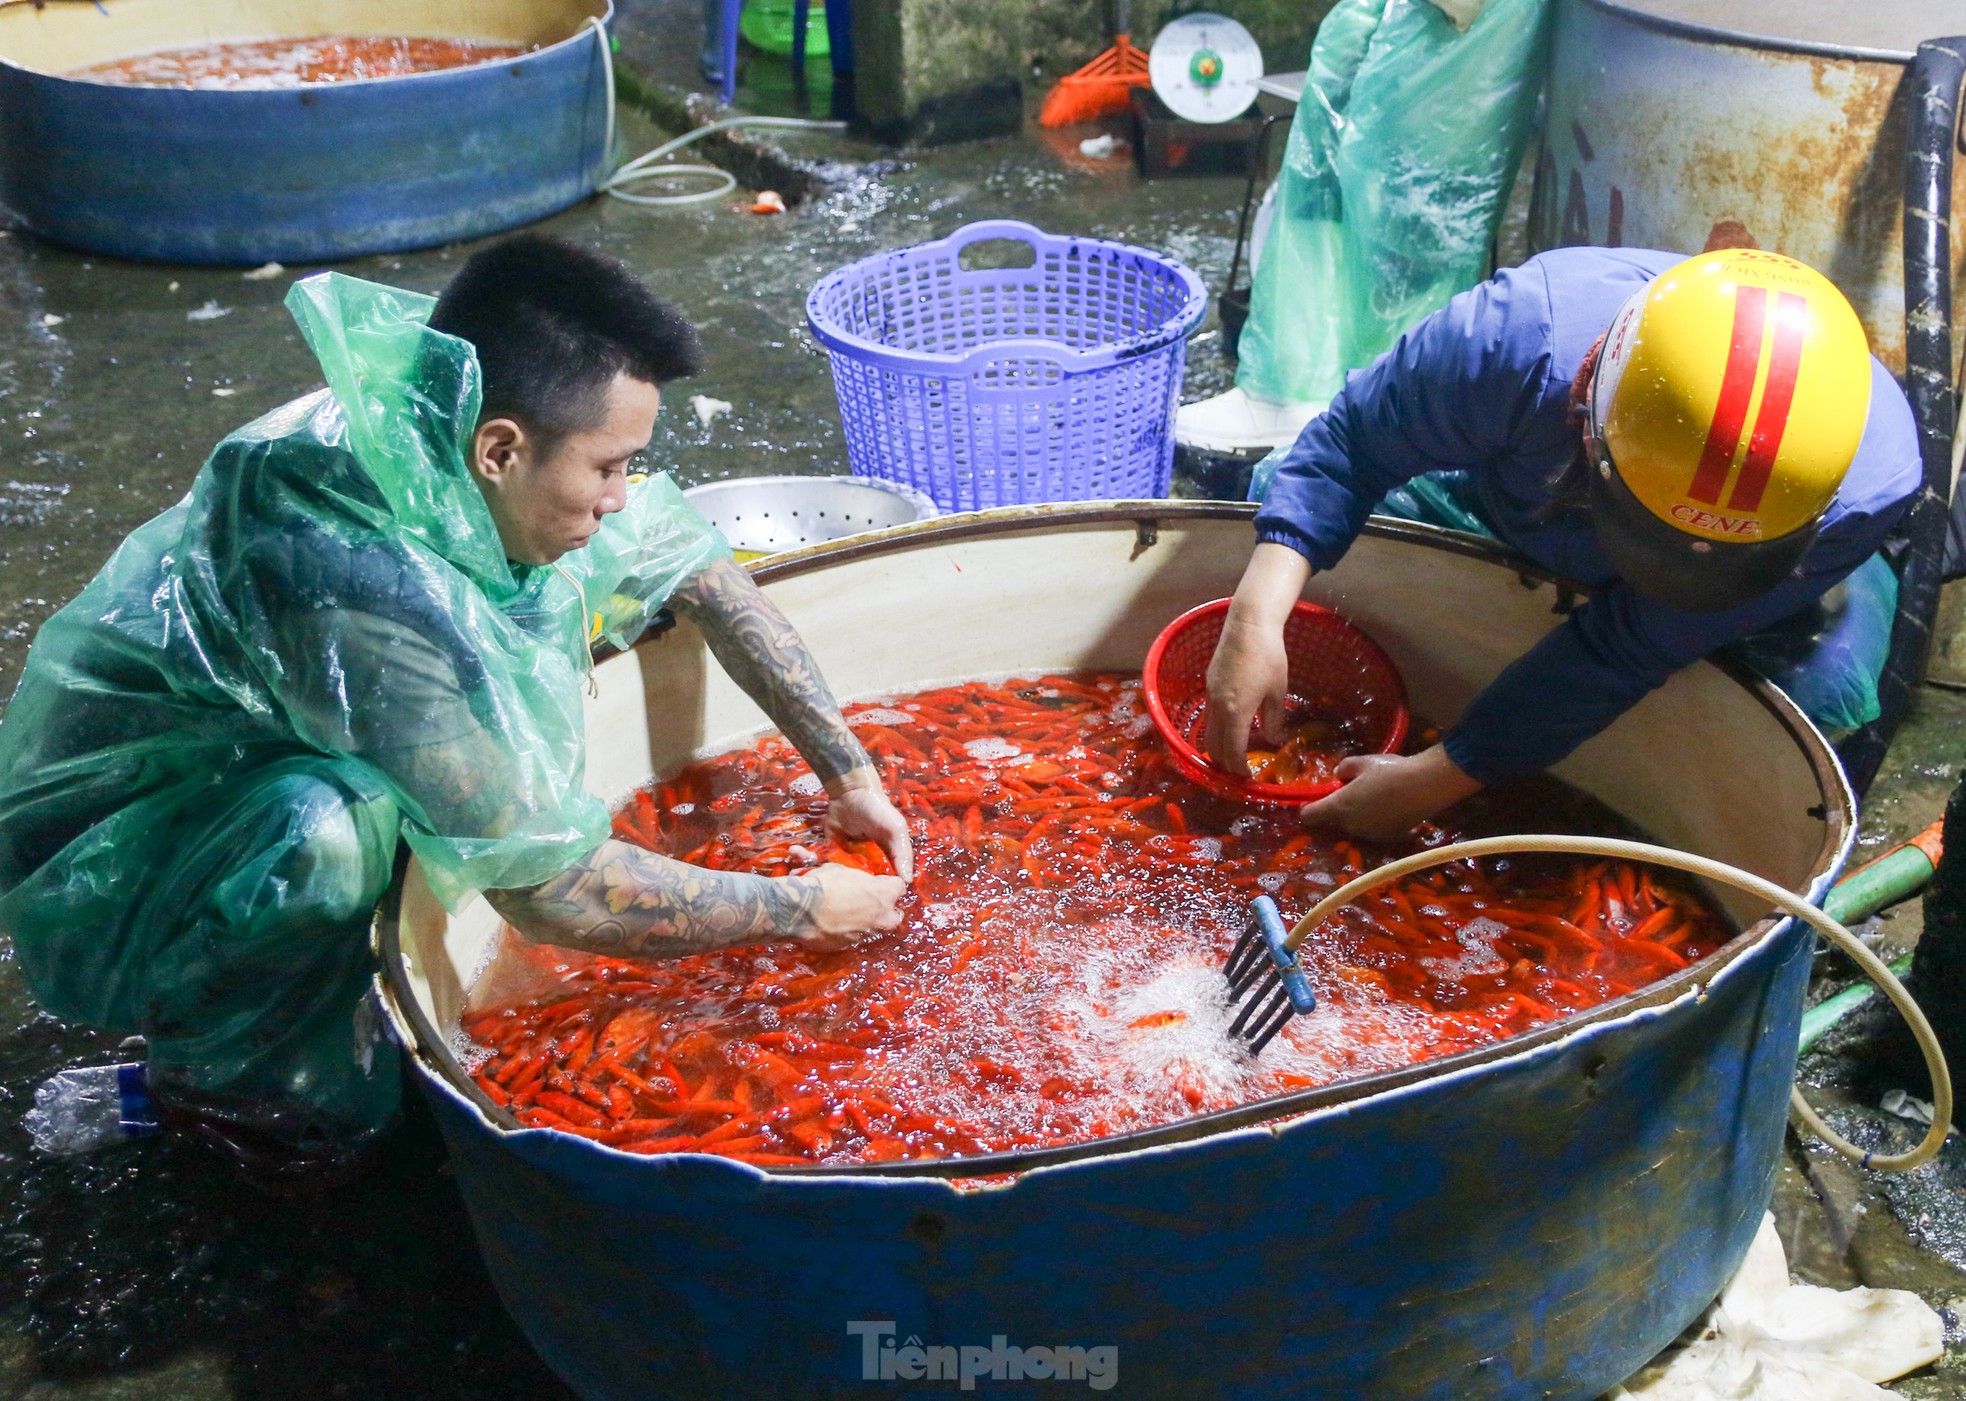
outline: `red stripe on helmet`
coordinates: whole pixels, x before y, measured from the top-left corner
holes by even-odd
[[[1785,292],[1778,294],[1773,346],[1768,376],[1743,464],[1728,503],[1731,510],[1758,511],[1786,428],[1807,329],[1807,301],[1801,294]]]
[[[1766,289],[1752,286],[1737,286],[1731,345],[1710,429],[1688,496],[1693,500],[1716,505],[1741,437],[1759,363],[1766,304]]]

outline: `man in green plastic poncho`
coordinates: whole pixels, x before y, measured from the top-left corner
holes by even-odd
[[[398,838],[408,841],[437,895],[452,904],[479,890],[529,938],[610,954],[657,957],[778,939],[829,949],[896,924],[903,882],[833,865],[782,880],[695,868],[610,839],[609,813],[583,789],[582,698],[594,639],[629,645],[665,603],[700,626],[719,661],[797,745],[830,792],[828,823],[838,834],[880,841],[904,877],[913,867],[906,829],[797,635],[665,475],[629,484],[630,463],[649,443],[661,385],[696,369],[691,326],[620,265],[569,245],[526,236],[469,260],[439,301],[329,273],[296,284],[287,302],[323,369],[328,388],[277,409],[221,442],[183,501],[131,534],[82,594],[42,626],[0,734],[0,922],[37,997],[54,1014],[148,1037],[150,1082],[167,1121],[211,1139],[263,1178],[331,1177],[358,1159],[394,1114],[400,1089],[395,1055],[367,1005],[369,912],[390,878]]]

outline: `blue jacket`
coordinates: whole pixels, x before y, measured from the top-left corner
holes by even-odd
[[[1385,492],[1429,470],[1469,469],[1487,518],[1503,540],[1550,571],[1597,589],[1592,598],[1487,686],[1444,740],[1449,755],[1469,776],[1488,784],[1550,766],[1693,660],[1784,619],[1814,601],[1876,551],[1908,507],[1922,480],[1914,420],[1897,382],[1873,358],[1871,407],[1859,450],[1809,553],[1793,576],[1755,602],[1727,612],[1689,615],[1646,602],[1618,579],[1581,508],[1540,519],[1551,485],[1580,451],[1579,425],[1571,415],[1570,390],[1579,366],[1624,299],[1682,255],[1634,249],[1569,248],[1545,253],[1470,290],[1412,329],[1371,366],[1354,374],[1325,412],[1309,424],[1281,462],[1256,518],[1258,540],[1285,543],[1322,570],[1338,563]]]

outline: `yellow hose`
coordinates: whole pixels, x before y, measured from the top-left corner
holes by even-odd
[[[1466,859],[1505,854],[1557,853],[1607,857],[1651,863],[1691,873],[1750,893],[1810,925],[1853,959],[1903,1013],[1926,1061],[1933,1085],[1933,1124],[1923,1140],[1908,1153],[1880,1156],[1862,1150],[1831,1130],[1805,1101],[1798,1089],[1792,1089],[1792,1111],[1805,1127],[1833,1149],[1864,1167],[1891,1172],[1907,1171],[1926,1163],[1939,1152],[1948,1135],[1953,1109],[1952,1085],[1942,1051],[1927,1019],[1890,968],[1847,929],[1799,896],[1761,877],[1717,861],[1657,845],[1619,839],[1561,835],[1535,834],[1476,839],[1431,849],[1381,866],[1342,886],[1316,904],[1292,929],[1284,943],[1293,954],[1306,936],[1340,909],[1372,890],[1418,871]]]

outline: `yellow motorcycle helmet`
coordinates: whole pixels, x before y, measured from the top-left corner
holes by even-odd
[[[1774,588],[1799,566],[1860,445],[1870,406],[1871,362],[1864,331],[1848,301],[1824,276],[1794,259],[1760,250],[1730,249],[1693,256],[1660,274],[1622,305],[1606,333],[1586,399],[1592,526],[1621,577],[1643,596],[1680,611],[1707,612],[1736,608]]]

